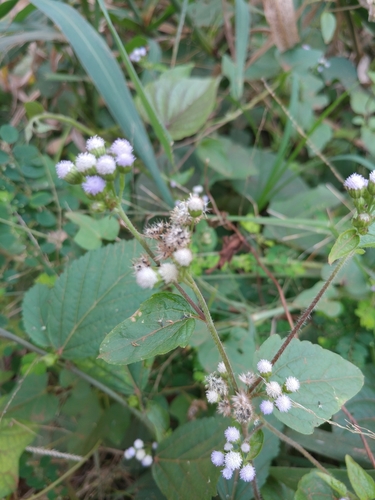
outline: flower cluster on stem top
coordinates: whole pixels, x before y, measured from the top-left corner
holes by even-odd
[[[367,234],[369,227],[374,221],[374,217],[373,210],[375,206],[375,170],[369,173],[369,179],[364,178],[362,175],[355,173],[351,174],[344,182],[344,186],[353,200],[354,205],[356,209],[356,213],[352,220],[352,224],[357,230],[359,234],[363,235]]]
[[[249,482],[254,480],[256,473],[255,469],[248,458],[248,455],[250,451],[250,445],[246,440],[242,440],[240,431],[235,427],[228,427],[224,433],[226,440],[223,451],[218,451],[216,450],[211,453],[211,460],[214,465],[218,467],[224,467],[221,471],[222,475],[226,480],[230,480],[235,470],[239,469],[239,473],[240,479],[246,482]]]
[[[149,467],[153,462],[153,460],[151,448],[154,449],[154,451],[157,447],[157,443],[155,441],[150,449],[150,447],[145,446],[143,440],[138,438],[134,442],[133,446],[127,448],[124,452],[124,458],[127,460],[134,458],[140,462],[145,467]]]

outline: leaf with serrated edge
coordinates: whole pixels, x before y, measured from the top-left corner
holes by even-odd
[[[335,260],[347,256],[351,252],[357,248],[360,243],[360,237],[357,233],[355,229],[350,229],[339,235],[329,254],[328,261],[331,265]]]
[[[293,500],[312,500],[320,498],[326,500],[336,500],[337,498],[328,484],[327,484],[317,476],[316,472],[312,471],[301,478],[296,492]]]
[[[338,412],[343,404],[360,391],[364,381],[363,374],[358,368],[338,355],[322,348],[307,341],[300,341],[294,338],[274,366],[271,379],[283,384],[288,376],[294,376],[301,382],[299,391],[290,395],[291,399],[304,408],[293,407],[288,413],[282,413],[275,409],[274,415],[286,425],[304,434],[311,434],[315,428]],[[277,335],[272,335],[260,348],[255,355],[254,365],[261,359],[271,360],[281,346],[284,340]]]
[[[35,344],[44,347],[49,346],[49,341],[46,329],[46,326],[48,310],[47,301],[49,293],[49,289],[47,286],[40,284],[36,284],[29,290],[27,292],[24,297],[22,309],[23,320],[26,331]]]
[[[185,347],[195,327],[194,313],[186,300],[178,295],[170,293],[156,293],[140,306],[139,310],[112,330],[103,341],[100,348],[100,357],[109,363],[118,364],[128,364],[155,356],[159,354],[164,354],[179,346]]]
[[[210,458],[212,451],[222,449],[225,443],[224,430],[231,424],[228,419],[210,417],[190,422],[181,426],[170,436],[161,442],[158,447],[153,466],[153,476],[162,493],[170,500],[190,500],[194,499],[209,500],[216,495],[216,484],[221,470],[213,465]]]
[[[144,300],[149,297],[151,291],[142,289],[136,285],[131,265],[131,261],[141,253],[142,247],[133,240],[114,244],[89,252],[72,263],[57,280],[54,287],[50,290],[48,300],[48,314],[47,329],[50,345],[55,348],[58,354],[68,359],[80,359],[98,355],[100,344],[106,335],[125,318],[130,316]],[[30,337],[32,332],[28,331]]]
[[[26,446],[30,444],[35,439],[35,433],[27,428],[24,424],[20,425],[12,420],[10,419],[3,419],[0,425],[0,498],[4,498],[17,489],[18,480],[19,458]]]
[[[358,496],[360,500],[371,500],[375,498],[375,482],[367,472],[361,467],[347,454],[345,458],[347,469],[348,475],[352,486],[355,492]]]

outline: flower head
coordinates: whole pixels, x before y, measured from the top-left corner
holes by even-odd
[[[271,362],[265,359],[261,359],[257,364],[257,368],[260,373],[263,374],[268,374],[272,372],[272,366]]]
[[[292,402],[290,398],[286,395],[281,395],[276,399],[275,404],[280,412],[288,412],[292,406]]]
[[[235,442],[239,440],[240,438],[240,434],[239,430],[235,427],[228,427],[225,431],[224,433],[227,441],[230,442]]]
[[[234,418],[240,423],[246,423],[250,421],[253,415],[253,410],[252,406],[248,397],[244,391],[239,391],[232,398],[234,414]]]
[[[263,414],[266,415],[272,414],[274,408],[274,404],[270,401],[266,400],[263,400],[260,405],[260,409]]]
[[[224,362],[219,362],[218,367],[217,369],[219,373],[223,374],[227,372],[226,366],[225,366]]]
[[[137,450],[135,454],[135,458],[140,461],[141,461],[145,458],[146,454],[146,451],[142,448],[141,448]]]
[[[227,384],[222,377],[218,376],[213,375],[215,374],[210,374],[205,378],[205,382],[206,386],[207,387],[211,390],[215,390],[217,392],[222,396],[226,396],[228,393],[228,386]]]
[[[296,377],[290,376],[289,378],[288,376],[285,382],[285,387],[288,392],[294,392],[298,391],[300,387],[300,383],[298,379]]]
[[[239,375],[239,380],[249,386],[255,381],[256,377],[256,375],[252,372],[248,371],[250,372],[244,373]]]
[[[130,142],[125,139],[116,139],[113,143],[110,148],[110,150],[115,156],[119,156],[123,154],[130,154],[133,152],[133,148],[130,143]]]
[[[219,401],[217,408],[217,413],[221,414],[226,417],[232,416],[231,415],[231,410],[230,403],[226,398]]]
[[[105,143],[104,139],[100,137],[95,135],[87,140],[86,145],[86,149],[90,152],[96,153],[97,152],[98,154],[106,152],[105,151]]]
[[[211,454],[211,459],[212,463],[216,466],[222,466],[224,463],[224,454],[220,451],[213,451]]]
[[[152,456],[147,454],[146,454],[144,458],[142,459],[141,463],[144,467],[148,467],[152,464],[153,460]]]
[[[136,274],[136,281],[139,286],[144,289],[152,289],[155,284],[156,284],[158,280],[158,276],[156,272],[150,267],[144,267],[137,271]]]
[[[130,53],[129,58],[132,62],[139,62],[143,56],[144,57],[147,53],[146,48],[144,47],[138,47],[140,48],[136,48]]]
[[[202,193],[204,189],[202,185],[197,185],[192,188],[192,192],[197,195],[201,194]]]
[[[203,213],[205,208],[205,204],[203,200],[198,195],[193,193],[194,194],[190,194],[190,196],[188,200],[187,201],[187,208],[190,215],[194,218],[200,217]]]
[[[247,453],[250,451],[250,447],[249,443],[245,442],[243,444],[242,442],[241,448],[242,452]]]
[[[188,267],[192,261],[193,257],[191,250],[187,248],[180,248],[173,253],[173,256],[178,265],[182,266],[183,267]]]
[[[134,163],[135,159],[134,155],[130,153],[122,153],[116,157],[116,163],[121,167],[129,167]]]
[[[143,448],[144,447],[144,443],[143,440],[139,439],[136,439],[134,442],[134,448],[139,449]]]
[[[224,479],[229,480],[232,478],[233,474],[233,470],[227,467],[221,471],[224,478]]]
[[[134,447],[130,447],[124,451],[124,458],[128,460],[134,457],[136,452]]]
[[[168,263],[163,263],[160,267],[159,269],[159,273],[162,278],[166,284],[177,281],[178,277],[178,270],[175,264]]]
[[[282,389],[279,383],[275,381],[270,381],[272,382],[266,383],[266,392],[268,396],[272,398],[276,398],[282,394]]]
[[[233,448],[233,444],[228,442],[226,444],[225,442],[224,449],[224,450],[228,452],[232,450]]]
[[[93,169],[96,165],[96,157],[91,153],[86,153],[81,153],[77,156],[76,161],[76,166],[78,171],[83,173],[87,173],[90,169]]]
[[[62,160],[56,164],[56,169],[57,175],[59,179],[65,179],[65,178],[71,171],[75,170],[75,166],[73,162],[65,160]]]
[[[348,177],[345,181],[344,183],[344,187],[349,190],[361,190],[366,187],[368,182],[363,176],[356,173],[354,173]]]
[[[114,173],[116,169],[116,165],[115,161],[113,157],[109,155],[104,155],[97,159],[96,169],[99,174],[104,175],[109,175]]]
[[[106,186],[106,181],[100,177],[95,175],[94,176],[90,176],[86,177],[86,181],[82,184],[82,187],[86,194],[94,196],[103,192]]]
[[[256,473],[255,469],[252,465],[248,464],[249,465],[245,465],[240,471],[240,477],[243,481],[248,482],[252,482],[255,477]]]
[[[239,469],[242,463],[242,458],[240,453],[233,451],[229,451],[225,456],[225,463],[226,467],[232,470]]]
[[[213,390],[207,390],[206,393],[207,401],[212,404],[218,402],[220,398],[219,393]]]

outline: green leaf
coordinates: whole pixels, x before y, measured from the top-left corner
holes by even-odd
[[[261,451],[263,447],[264,441],[264,433],[262,429],[258,429],[254,434],[252,434],[249,442],[250,446],[250,450],[247,456],[247,460],[253,460],[258,456]]]
[[[1,139],[9,144],[13,144],[14,143],[18,140],[19,134],[17,130],[17,129],[10,125],[2,125],[0,128],[0,135]]]
[[[351,106],[354,112],[364,116],[371,115],[375,112],[375,99],[369,94],[362,90],[358,90],[351,93]]]
[[[25,328],[29,335],[36,344],[43,347],[47,347],[49,345],[49,341],[46,329],[48,310],[48,306],[47,301],[49,293],[49,288],[46,286],[38,283],[30,289],[27,292],[24,297],[22,310],[23,312],[23,320]]]
[[[158,115],[174,140],[179,140],[194,134],[204,125],[215,106],[217,89],[219,82],[218,78],[178,78],[164,74],[162,78],[149,84],[145,88],[146,94],[153,105]],[[137,104],[144,119],[148,121],[148,117],[139,99],[136,100]]]
[[[71,45],[82,65],[90,76],[94,84],[106,103],[111,113],[119,124],[129,140],[133,142],[137,153],[151,173],[163,197],[169,204],[173,205],[173,201],[166,185],[160,174],[151,143],[141,120],[136,110],[125,80],[120,68],[116,60],[103,39],[85,19],[79,14],[78,10],[65,3],[51,0],[32,0],[32,4],[41,10],[57,24]]]
[[[30,102],[24,103],[24,105],[27,117],[30,120],[35,116],[39,115],[44,113],[45,111],[43,107],[39,102],[33,101],[34,102]]]
[[[355,492],[360,500],[373,500],[375,497],[375,482],[360,465],[358,465],[349,455],[345,455],[345,460],[347,468],[348,475],[352,486]]]
[[[316,472],[313,471],[303,476],[298,485],[298,488],[294,496],[294,500],[314,500],[318,499],[331,500],[337,500],[337,498],[332,491],[330,487],[327,483],[320,479]]]
[[[271,380],[277,380],[282,386],[287,377],[293,375],[301,382],[299,391],[290,395],[291,399],[302,407],[293,407],[288,413],[282,413],[275,409],[275,415],[281,422],[303,434],[311,434],[315,428],[340,410],[341,406],[361,389],[364,379],[363,375],[358,368],[338,355],[309,342],[293,339],[274,366]],[[283,340],[277,335],[273,335],[264,342],[255,356],[254,367],[259,359],[267,359],[271,360],[283,344]]]
[[[19,459],[26,446],[30,444],[35,439],[35,433],[27,428],[26,424],[17,423],[11,419],[3,419],[0,425],[0,498],[4,498],[17,489],[18,481]]]
[[[342,482],[327,474],[323,473],[319,471],[316,471],[316,475],[318,476],[324,481],[335,491],[342,497],[347,495],[347,490],[346,486]]]
[[[138,311],[114,328],[105,338],[100,347],[100,357],[109,363],[116,364],[128,364],[169,352],[179,346],[185,347],[195,327],[194,313],[186,300],[178,295],[170,293],[157,293],[141,305]]]
[[[226,178],[235,179],[246,179],[249,175],[253,175],[257,173],[257,169],[253,160],[252,150],[244,147],[225,137],[220,136],[216,138],[208,138],[203,140],[199,145],[196,151],[201,161]]]
[[[154,425],[156,433],[156,438],[159,443],[165,436],[167,430],[168,430],[170,422],[169,415],[168,411],[164,408],[154,401],[149,401],[147,408],[147,417]]]
[[[130,261],[141,253],[142,247],[132,240],[111,245],[90,252],[73,262],[56,281],[55,286],[49,291],[47,305],[47,322],[45,318],[44,302],[37,304],[35,298],[31,301],[39,310],[44,312],[36,317],[35,313],[30,315],[30,307],[24,308],[23,313],[24,321],[27,332],[33,341],[38,342],[41,338],[41,327],[46,327],[49,345],[55,349],[58,354],[69,359],[79,359],[97,356],[100,344],[106,334],[127,317],[149,296],[151,292],[140,288],[135,283]]]
[[[336,17],[330,12],[326,11],[322,13],[320,20],[321,27],[323,39],[325,43],[325,44],[329,44],[333,38],[336,28]]]
[[[93,250],[100,247],[103,239],[110,241],[113,241],[118,235],[120,227],[118,222],[114,217],[106,216],[99,220],[97,220],[89,216],[76,212],[66,212],[66,217],[81,227],[76,235],[75,234],[74,240],[78,245],[87,250]]]
[[[0,19],[1,19],[7,15],[13,8],[18,2],[18,0],[7,0],[0,5]]]
[[[332,248],[329,255],[328,260],[329,264],[332,264],[336,260],[346,256],[356,249],[360,243],[360,237],[355,229],[348,229],[348,230],[340,234]]]
[[[204,418],[190,422],[179,427],[167,438],[159,444],[153,467],[153,476],[162,493],[170,500],[189,500],[194,499],[209,500],[216,495],[216,485],[220,470],[211,463],[210,457],[213,450],[222,448],[225,442],[224,431],[229,424],[228,419],[210,418]]]
[[[33,194],[30,199],[29,203],[30,207],[34,208],[38,208],[43,207],[47,205],[53,200],[53,196],[52,194],[48,192],[42,191],[43,192],[38,192]]]

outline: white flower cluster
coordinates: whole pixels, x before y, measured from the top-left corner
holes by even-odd
[[[153,463],[153,458],[151,454],[147,452],[144,446],[144,443],[142,439],[136,439],[133,445],[124,451],[124,458],[128,460],[134,458],[141,462],[144,467],[148,467]],[[157,446],[157,443],[153,443],[152,447],[154,450]]]
[[[132,62],[139,62],[142,58],[146,56],[147,52],[146,48],[144,47],[138,47],[140,48],[136,48],[130,53],[129,58]]]
[[[374,214],[373,214],[375,190],[375,170],[370,172],[368,180],[361,175],[356,173],[351,174],[344,182],[344,186],[353,200],[357,212],[352,220],[352,224],[357,230],[359,234],[363,235],[367,234],[370,226],[374,221]]]
[[[242,481],[249,482],[254,480],[256,473],[255,468],[251,465],[247,459],[247,455],[250,450],[250,445],[246,440],[240,444],[241,438],[240,431],[235,427],[228,427],[224,433],[226,440],[224,447],[224,451],[213,451],[211,455],[211,460],[214,465],[218,467],[224,467],[221,471],[222,475],[225,479],[230,480],[235,470],[240,469],[239,476]]]
[[[134,149],[126,139],[116,139],[107,151],[104,139],[97,136],[88,139],[86,145],[86,152],[81,153],[76,157],[75,162],[64,160],[57,163],[56,170],[58,178],[63,179],[72,184],[81,184],[83,189],[88,196],[95,199],[102,199],[105,195],[107,182],[115,179],[118,173],[126,173],[130,171],[135,159],[132,153]]]
[[[257,368],[260,374],[264,379],[266,393],[269,398],[268,400],[263,400],[260,405],[260,410],[264,415],[268,415],[272,413],[275,405],[280,412],[288,412],[292,406],[292,401],[287,394],[289,393],[293,393],[299,390],[300,386],[300,382],[296,377],[290,376],[286,378],[285,382],[282,387],[277,381],[270,381],[269,379],[272,374],[272,363],[267,360],[263,359],[258,362]]]

